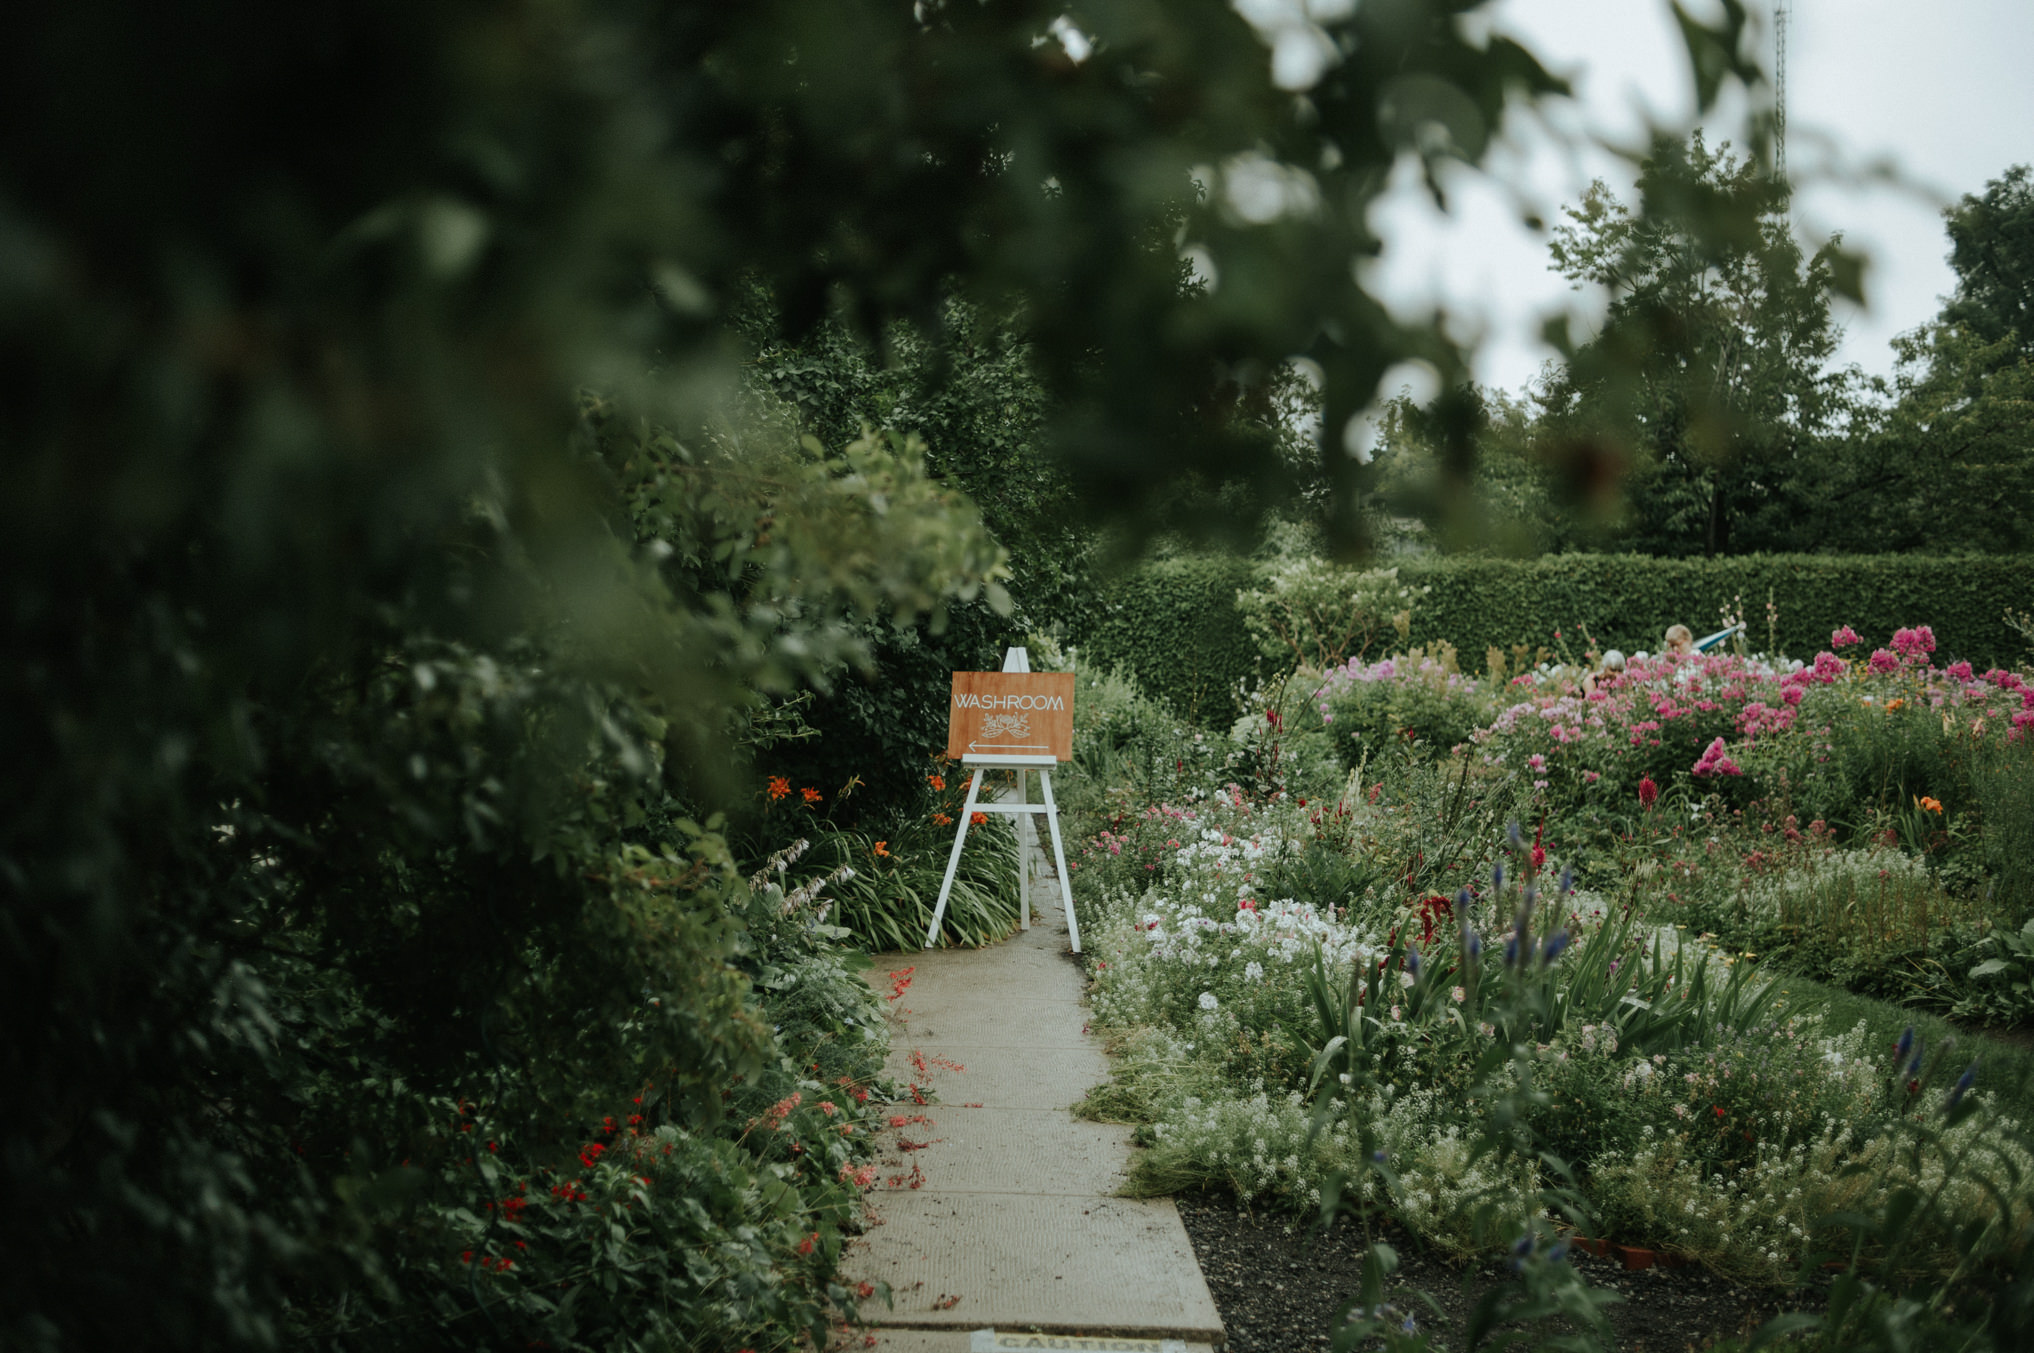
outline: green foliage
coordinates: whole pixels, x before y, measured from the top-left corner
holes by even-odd
[[[1982,830],[1976,850],[1989,878],[1996,881],[1998,903],[2008,917],[2034,916],[2034,744],[2025,738],[2018,743],[1980,743],[1975,747],[1971,779],[1974,805]]]
[[[2034,180],[2027,165],[2015,165],[1987,184],[1983,195],[1967,194],[1944,213],[1951,246],[1949,261],[1958,275],[1957,290],[1944,307],[1943,320],[1971,332],[1984,343],[2006,342],[2021,358],[2034,357]]]
[[[1258,648],[1239,621],[1237,591],[1255,582],[1252,566],[1232,556],[1179,554],[1149,562],[1112,583],[1089,629],[1073,635],[1086,662],[1106,669],[1121,667],[1144,692],[1167,703],[1180,715],[1209,727],[1224,728],[1239,715],[1238,690],[1252,679],[1258,664]]]
[[[1380,372],[1411,356],[1461,366],[1439,326],[1390,323],[1350,261],[1372,247],[1365,216],[1408,154],[1431,177],[1483,161],[1508,112],[1563,89],[1518,43],[1473,32],[1439,0],[1358,8],[1329,27],[1308,92],[1273,85],[1265,46],[1229,4],[1095,7],[1084,61],[1045,41],[1057,6],[844,3],[272,6],[213,0],[185,9],[29,0],[0,51],[0,649],[10,777],[0,800],[0,1173],[20,1218],[0,1239],[0,1342],[34,1348],[486,1345],[574,1341],[786,1344],[814,1315],[836,1236],[782,1254],[789,1216],[837,1207],[826,1179],[798,1183],[688,1146],[669,1191],[725,1189],[678,1231],[744,1242],[735,1305],[677,1310],[721,1278],[673,1258],[653,1301],[589,1224],[603,1320],[523,1306],[546,1332],[499,1329],[474,1265],[456,1267],[404,1201],[406,1149],[440,1219],[486,1201],[434,1105],[472,1101],[534,1154],[585,1146],[582,1125],[659,1076],[665,1126],[705,1142],[730,1090],[779,1061],[747,962],[755,918],[712,810],[746,802],[745,720],[869,655],[872,625],[927,626],[1000,583],[996,543],[902,433],[815,438],[740,406],[741,307],[761,287],[794,343],[836,313],[872,342],[904,319],[937,347],[941,306],[957,292],[1016,319],[1050,406],[1043,437],[1082,510],[1151,528],[1187,477],[1246,516],[1297,479],[1268,409],[1295,353],[1321,368],[1329,427],[1369,404]],[[1758,83],[1737,12],[1683,32],[1707,79]],[[1336,450],[1319,461],[1343,510],[1361,470]],[[1199,249],[1228,284],[1189,285],[1181,248]],[[776,1293],[745,1226],[762,1224]],[[1231,673],[1185,688],[1225,700]],[[1266,178],[1293,189],[1265,212]]]
[[[1484,683],[1460,674],[1452,648],[1442,644],[1440,654],[1431,656],[1419,648],[1390,659],[1392,678],[1376,680],[1346,680],[1334,672],[1319,686],[1319,716],[1345,765],[1354,766],[1366,758],[1382,758],[1402,748],[1425,754],[1445,754],[1468,741],[1475,730],[1489,723],[1503,703],[1501,694]]]
[[[1611,504],[1616,487],[1607,473],[1582,486],[1564,483],[1537,454],[1541,431],[1537,407],[1526,398],[1467,384],[1446,390],[1423,406],[1404,391],[1385,403],[1373,450],[1377,471],[1377,507],[1384,516],[1380,532],[1386,544],[1408,554],[1436,544],[1447,550],[1511,556],[1558,550],[1603,548],[1599,519]],[[1567,499],[1582,496],[1579,508]]]
[[[925,946],[954,833],[950,815],[943,822],[919,813],[907,819],[891,819],[879,844],[863,832],[829,833],[819,844],[826,856],[853,863],[855,876],[837,886],[839,923],[871,950],[912,951]],[[1008,935],[1018,926],[1017,839],[1002,817],[992,815],[987,822],[970,827],[940,931],[942,943],[966,946],[989,944]]]
[[[984,525],[1012,557],[1011,606],[1001,609],[978,603],[954,607],[945,626],[865,626],[871,661],[861,669],[841,674],[803,713],[818,737],[783,750],[772,765],[800,782],[837,786],[857,777],[865,790],[835,810],[848,823],[865,808],[911,798],[923,759],[944,745],[950,672],[992,669],[1030,627],[1064,629],[1086,611],[1095,532],[1081,523],[1067,478],[1046,454],[1048,400],[1020,324],[954,296],[941,302],[938,340],[900,321],[882,331],[880,349],[840,321],[827,321],[794,340],[761,295],[737,312],[736,323],[756,350],[745,374],[762,401],[829,445],[852,441],[870,426],[894,428],[924,445],[929,477],[965,492],[983,513]]]
[[[2034,917],[2030,917],[2018,932],[2000,931],[1992,936],[1994,954],[1970,969],[1969,978],[1980,983],[1978,997],[1972,1004],[1999,1024],[2023,1023],[2034,1014]]]
[[[2034,239],[2026,168],[2018,165],[1946,213],[1958,288],[1938,319],[1893,340],[1897,369],[1892,381],[1830,371],[1832,294],[1855,291],[1858,261],[1832,241],[1805,260],[1789,232],[1785,189],[1752,163],[1705,144],[1662,143],[1640,172],[1641,216],[1596,183],[1553,234],[1556,270],[1612,292],[1609,317],[1527,400],[1456,384],[1421,406],[1405,395],[1389,402],[1379,427],[1375,500],[1386,536],[1406,545],[1492,554],[1625,550],[1675,557],[1789,550],[1806,538],[1833,554],[2022,552],[2034,535],[2028,313],[2034,302]]]
[[[1412,626],[1412,642],[1431,645],[1444,639],[1469,656],[1522,643],[1534,648],[1549,644],[1558,630],[1572,639],[1584,629],[1599,646],[1658,652],[1666,626],[1682,622],[1699,634],[1712,627],[1726,607],[1751,610],[1754,646],[1766,647],[1763,619],[1756,614],[1770,596],[1777,613],[1776,652],[1807,659],[1828,646],[1831,633],[1846,623],[1868,637],[1884,636],[1925,616],[1935,631],[1940,656],[1967,659],[1978,669],[2015,660],[2019,639],[2002,617],[2023,593],[2032,560],[2026,556],[1983,557],[1762,555],[1729,558],[1660,560],[1628,555],[1560,555],[1521,561],[1461,558],[1407,561],[1398,567],[1402,581],[1427,588]]]
[[[1668,557],[1770,547],[1792,540],[1796,504],[1787,497],[1809,488],[1787,470],[1829,423],[1836,406],[1824,367],[1837,343],[1830,302],[1839,287],[1857,300],[1857,266],[1834,239],[1805,261],[1788,218],[1788,188],[1758,162],[1707,148],[1699,132],[1687,143],[1660,143],[1640,167],[1638,188],[1643,203],[1676,203],[1671,219],[1629,210],[1598,181],[1553,233],[1553,264],[1565,277],[1611,288],[1612,302],[1601,332],[1575,350],[1543,394],[1545,454],[1581,487],[1621,461],[1629,513],[1623,539]]]
[[[1809,528],[1829,549],[1870,552],[1930,549],[1999,552],[2025,551],[2034,539],[2034,494],[2027,485],[2034,470],[2034,436],[2028,428],[2034,410],[2034,355],[2015,351],[2009,338],[1985,342],[1953,324],[1938,323],[1901,336],[1895,343],[1898,360],[1890,407],[1868,410],[1855,422],[1854,435],[1841,456],[1827,456],[1817,499],[1808,509]]]
[[[1362,570],[1340,567],[1311,554],[1296,554],[1261,566],[1256,586],[1240,590],[1235,603],[1267,666],[1277,672],[1301,666],[1318,670],[1347,661],[1383,655],[1385,645],[1405,639],[1419,594],[1416,589],[1399,584],[1397,568]]]
[[[1529,653],[1553,643],[1558,630],[1573,644],[1585,630],[1601,648],[1657,652],[1667,626],[1683,622],[1699,633],[1741,599],[1754,612],[1770,597],[1777,615],[1773,636],[1779,652],[1808,658],[1828,645],[1831,632],[1847,623],[1867,636],[1884,635],[1927,616],[1942,655],[1964,658],[1980,669],[2017,660],[2024,642],[2005,615],[2023,602],[2030,556],[1963,557],[1770,555],[1668,560],[1636,555],[1555,555],[1527,561],[1443,556],[1405,559],[1395,564],[1399,584],[1421,590],[1407,640],[1430,650],[1443,642],[1470,656],[1523,645]],[[1233,559],[1174,558],[1145,565],[1110,585],[1102,619],[1083,650],[1090,660],[1122,665],[1145,687],[1182,709],[1221,709],[1223,722],[1241,711],[1212,703],[1209,693],[1248,686],[1259,655],[1247,641],[1243,608],[1235,594],[1263,588],[1260,571]],[[1755,639],[1762,648],[1766,637],[1754,615]]]

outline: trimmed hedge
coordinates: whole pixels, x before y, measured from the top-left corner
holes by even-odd
[[[1237,610],[1236,593],[1254,582],[1255,569],[1248,559],[1215,555],[1178,555],[1151,561],[1106,586],[1094,619],[1074,636],[1083,664],[1104,672],[1121,666],[1146,694],[1163,700],[1183,716],[1211,727],[1227,727],[1239,713],[1235,688],[1255,675],[1259,656]]]
[[[1741,596],[1752,649],[1767,648],[1766,605],[1769,591],[1778,614],[1779,651],[1805,660],[1827,645],[1832,630],[1847,623],[1875,647],[1903,625],[1929,624],[1936,635],[1938,664],[1965,658],[1981,669],[2025,661],[2024,642],[2003,619],[2006,610],[2034,611],[2034,556],[1893,556],[1756,555],[1706,559],[1665,559],[1636,555],[1553,555],[1529,560],[1446,558],[1395,560],[1401,583],[1429,589],[1415,606],[1408,645],[1454,643],[1465,669],[1480,670],[1487,647],[1551,646],[1559,629],[1579,656],[1583,627],[1603,646],[1657,652],[1669,624],[1684,623],[1699,636],[1719,629],[1721,609]],[[1107,587],[1098,622],[1077,638],[1087,661],[1105,669],[1120,664],[1147,691],[1207,725],[1224,725],[1236,716],[1235,688],[1257,675],[1259,661],[1238,609],[1236,592],[1257,580],[1255,565],[1230,557],[1177,556],[1146,564]]]
[[[1633,555],[1556,555],[1530,560],[1442,559],[1400,563],[1400,581],[1430,589],[1415,608],[1410,643],[1455,643],[1464,663],[1480,667],[1486,647],[1553,646],[1555,630],[1564,631],[1571,651],[1580,654],[1583,626],[1603,646],[1658,652],[1668,625],[1685,623],[1698,637],[1721,628],[1721,611],[1741,599],[1749,646],[1756,652],[1768,648],[1766,605],[1769,595],[1777,611],[1777,651],[1806,660],[1828,646],[1832,630],[1849,623],[1871,646],[1883,645],[1900,626],[1928,624],[1936,635],[1938,662],[1966,658],[1981,670],[2023,659],[2023,640],[2003,619],[2005,611],[2034,608],[2034,557],[1755,555],[1705,559],[1664,559]]]

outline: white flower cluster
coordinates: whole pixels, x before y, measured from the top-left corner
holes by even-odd
[[[1810,857],[1804,864],[1760,877],[1751,891],[1751,905],[1757,915],[1793,923],[1812,923],[1856,911],[1906,913],[1913,903],[1937,901],[1941,891],[1923,860],[1892,846],[1859,850],[1834,850]]]
[[[1318,1205],[1319,1181],[1335,1170],[1355,1175],[1358,1146],[1346,1120],[1310,1139],[1312,1116],[1304,1097],[1296,1093],[1280,1096],[1260,1092],[1246,1098],[1226,1098],[1207,1103],[1193,1097],[1182,1101],[1154,1126],[1155,1143],[1142,1167],[1149,1176],[1176,1184],[1192,1180],[1226,1182],[1245,1200],[1275,1195]]]
[[[1649,1140],[1629,1155],[1599,1159],[1593,1171],[1598,1207],[1621,1224],[1651,1236],[1673,1236],[1679,1249],[1734,1277],[1777,1282],[1792,1277],[1814,1221],[1835,1212],[1879,1213],[1895,1190],[1910,1188],[1937,1201],[1944,1214],[1960,1224],[1997,1219],[2010,1234],[2034,1222],[2034,1201],[2010,1184],[2034,1165],[2013,1134],[1988,1130],[1975,1117],[1947,1133],[1943,1149],[1917,1153],[1901,1148],[1891,1131],[1867,1135],[1852,1124],[1829,1121],[1815,1137],[1784,1149],[1760,1143],[1751,1162],[1736,1171],[1718,1171],[1682,1154],[1682,1139]],[[2010,1199],[2011,1217],[1998,1217],[1999,1199]]]

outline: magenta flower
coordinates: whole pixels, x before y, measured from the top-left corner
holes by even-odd
[[[1728,756],[1723,738],[1719,736],[1705,750],[1692,769],[1692,773],[1699,777],[1715,775],[1742,775],[1742,771]]]
[[[1950,665],[1945,672],[1951,679],[1963,682],[1967,682],[1973,679],[1973,670],[1969,661],[1960,661]]]
[[[1847,624],[1840,627],[1832,633],[1830,642],[1832,647],[1837,647],[1855,645],[1862,642],[1861,637]]]
[[[1798,685],[1790,685],[1783,688],[1781,694],[1782,701],[1790,707],[1799,705],[1804,697],[1804,692],[1802,687]]]
[[[1817,654],[1813,669],[1815,679],[1824,684],[1831,684],[1847,671],[1846,661],[1827,651]]]
[[[1659,791],[1657,784],[1647,775],[1640,780],[1638,787],[1638,796],[1642,809],[1650,811],[1657,799]]]
[[[1894,654],[1884,649],[1875,649],[1868,660],[1869,669],[1876,674],[1887,674],[1899,669],[1899,660]]]
[[[1895,651],[1904,657],[1916,659],[1934,651],[1936,646],[1931,627],[1925,625],[1912,628],[1897,629],[1891,641]]]

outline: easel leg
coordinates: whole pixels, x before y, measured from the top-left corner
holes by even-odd
[[[985,772],[979,767],[973,773],[965,804],[959,815],[957,831],[936,905],[934,914],[924,947],[928,949],[933,947],[940,932],[944,913],[957,872],[958,863]]]
[[[1078,927],[1071,890],[1070,874],[1065,860],[1059,823],[1049,770],[1041,768],[1040,774],[1055,863],[1058,873],[1072,950],[1078,954],[1081,948]]]
[[[1017,878],[1020,903],[1020,928],[1027,931],[1031,925],[1029,906],[1027,856],[1024,828],[1027,813],[1015,813],[1010,816],[1017,843]],[[1020,805],[1028,803],[1025,768],[1020,767],[1015,770],[1016,788],[1015,802]]]

